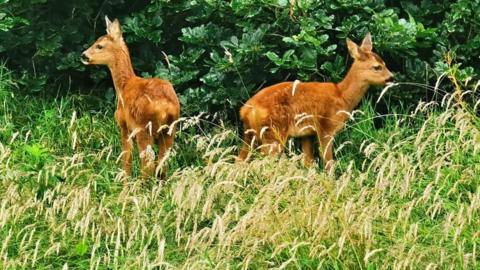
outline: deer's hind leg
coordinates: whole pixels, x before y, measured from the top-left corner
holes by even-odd
[[[154,138],[148,131],[142,130],[136,134],[136,138],[138,150],[140,158],[141,172],[141,178],[145,178],[152,175],[154,170],[155,153],[153,149]]]
[[[255,148],[257,144],[255,135],[256,131],[250,128],[249,127],[248,125],[244,125],[244,131],[243,129],[244,134],[243,139],[243,144],[238,157],[237,161],[247,160],[249,154],[251,150]]]
[[[157,142],[158,142],[158,152],[156,173],[160,172],[160,177],[161,179],[165,179],[167,174],[168,168],[167,164],[166,163],[165,156],[168,150],[173,146],[175,133],[176,132],[175,127],[169,135],[168,131],[164,131],[159,134]]]

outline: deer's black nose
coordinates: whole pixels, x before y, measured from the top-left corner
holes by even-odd
[[[84,53],[82,53],[81,57],[81,61],[86,64],[88,64],[90,61],[89,57]]]
[[[394,75],[393,74],[388,78],[387,78],[385,82],[388,83],[390,83],[394,82]]]

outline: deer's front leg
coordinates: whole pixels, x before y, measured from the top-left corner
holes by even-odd
[[[334,164],[333,153],[333,148],[334,138],[339,131],[343,128],[348,117],[344,114],[340,115],[337,114],[336,118],[332,119],[329,125],[324,126],[323,130],[319,133],[320,137],[321,154],[325,165],[325,169],[327,172],[331,172]]]
[[[122,161],[123,169],[128,176],[132,175],[131,174],[132,158],[132,145],[130,141],[128,140],[129,136],[129,132],[127,127],[125,123],[119,123],[121,135],[122,155]]]
[[[269,128],[261,135],[260,141],[261,139],[261,144],[260,149],[262,154],[266,156],[268,155],[279,156],[282,154],[288,137],[286,134],[280,132],[280,131],[276,130],[271,127],[267,127]]]
[[[330,171],[332,167],[333,163],[333,143],[334,135],[330,134],[322,134],[322,136],[320,136],[320,144],[321,150],[320,152],[322,156],[323,162],[324,160],[325,170]]]
[[[311,137],[304,137],[301,139],[302,147],[302,151],[304,155],[304,165],[307,167],[311,167],[314,161],[313,152],[313,143],[314,145],[313,139],[315,138]]]

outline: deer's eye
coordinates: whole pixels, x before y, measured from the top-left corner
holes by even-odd
[[[95,47],[99,50],[103,49],[103,46],[99,44],[100,45],[98,45]]]
[[[382,66],[380,65],[375,65],[377,66],[373,66],[373,68],[375,71],[379,71],[382,70]]]

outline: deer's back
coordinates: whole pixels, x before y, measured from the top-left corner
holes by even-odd
[[[241,110],[244,114],[254,108],[268,113],[271,118],[275,118],[278,113],[291,114],[303,113],[319,115],[327,115],[332,112],[332,108],[337,107],[342,105],[341,94],[335,83],[323,83],[315,82],[299,83],[294,87],[294,82],[284,82],[264,88],[247,101]]]
[[[335,83],[324,83],[314,82],[302,83],[284,82],[264,88],[255,95],[241,108],[240,115],[243,122],[250,128],[259,129],[263,126],[273,126],[280,131],[295,137],[311,135],[313,128],[307,128],[310,126],[329,125],[329,121],[343,104],[340,92]]]
[[[143,127],[151,122],[156,127],[166,124],[170,124],[174,121],[179,118],[180,110],[179,102],[177,96],[171,83],[167,81],[155,78],[149,79],[140,78],[136,77],[131,79],[124,88],[123,96],[123,100],[119,100],[117,111],[118,110],[122,112],[130,126],[135,127]]]

